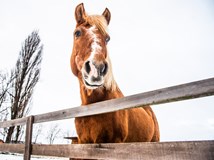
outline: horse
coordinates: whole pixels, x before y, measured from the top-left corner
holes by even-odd
[[[101,15],[88,15],[85,11],[84,4],[82,3],[75,7],[75,13],[76,27],[73,34],[73,48],[70,60],[70,64],[73,74],[77,77],[79,82],[81,99],[83,108],[86,105],[102,101],[124,97],[124,96],[115,80],[112,70],[112,66],[107,47],[110,37],[107,29],[112,15],[107,7]],[[145,107],[142,107],[117,111],[109,113],[75,118],[75,125],[78,138],[78,144],[95,143],[115,143],[138,142],[156,142],[160,140],[159,126],[155,115],[150,105]]]

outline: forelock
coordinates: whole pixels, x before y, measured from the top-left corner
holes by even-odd
[[[107,25],[108,27],[107,22],[104,16],[98,15],[87,15],[85,19],[87,23],[93,26],[96,26],[100,32],[104,35],[107,35],[108,34]]]

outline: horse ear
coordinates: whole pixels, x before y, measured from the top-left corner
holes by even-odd
[[[108,8],[106,8],[102,15],[104,16],[106,20],[108,25],[109,25],[111,17],[111,14]]]
[[[77,24],[80,24],[84,22],[86,20],[84,19],[86,15],[85,13],[84,4],[82,3],[78,5],[75,10],[75,17]]]

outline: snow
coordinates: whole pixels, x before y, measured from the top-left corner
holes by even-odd
[[[23,160],[23,155],[17,154],[18,155],[14,154],[12,155],[10,154],[0,154],[0,160]],[[35,156],[31,156],[31,160],[67,160],[70,158],[66,158],[52,157],[47,157]]]

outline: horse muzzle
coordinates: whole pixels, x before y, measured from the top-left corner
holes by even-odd
[[[108,65],[107,62],[96,63],[91,61],[87,61],[84,65],[83,70],[82,68],[83,79],[85,86],[90,89],[95,89],[99,87],[103,86],[104,82],[104,78],[107,73],[108,69]]]

